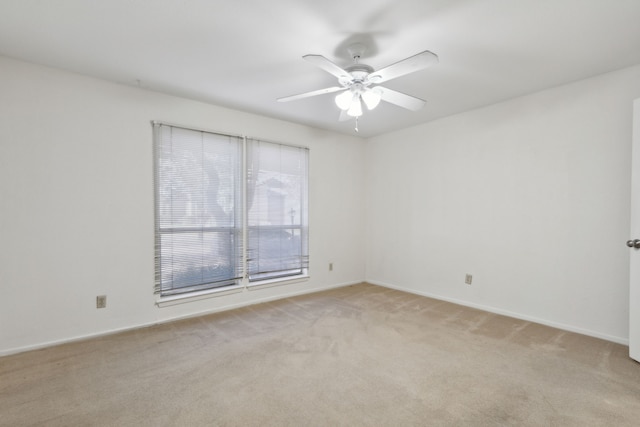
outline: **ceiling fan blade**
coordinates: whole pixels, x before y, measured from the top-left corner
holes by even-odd
[[[350,74],[348,72],[321,55],[315,55],[309,54],[302,57],[308,61],[338,78],[350,78]]]
[[[401,76],[421,70],[438,63],[438,56],[429,51],[425,51],[395,63],[372,73],[368,76],[368,80],[376,84],[384,82]]]
[[[426,101],[397,91],[382,87],[377,86],[382,92],[382,100],[413,111],[416,111],[422,108],[426,103]]]
[[[331,93],[347,89],[344,87],[331,87],[327,88],[290,96],[279,98],[276,100],[279,102],[286,102],[305,98],[324,94]]]

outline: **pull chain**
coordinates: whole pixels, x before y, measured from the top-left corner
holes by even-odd
[[[355,121],[355,132],[359,132],[358,127],[358,120],[359,116],[356,116]]]

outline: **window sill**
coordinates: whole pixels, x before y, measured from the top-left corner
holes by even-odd
[[[245,288],[243,285],[239,284],[220,288],[207,290],[180,295],[161,297],[156,301],[156,305],[160,308],[198,301],[201,300],[229,295],[243,292]],[[306,282],[310,279],[310,276],[305,274],[285,279],[275,279],[259,281],[247,284],[246,289],[251,291],[260,289]]]
[[[243,285],[233,285],[221,288],[189,293],[188,294],[162,297],[156,301],[156,305],[160,308],[170,306],[202,300],[217,297],[243,292]]]
[[[247,284],[247,290],[257,290],[277,286],[286,285],[305,282],[310,279],[310,275],[300,275],[291,278],[285,279],[276,279],[259,281]]]

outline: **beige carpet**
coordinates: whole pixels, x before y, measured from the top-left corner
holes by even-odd
[[[435,425],[640,426],[640,365],[628,358],[625,346],[372,285],[362,284],[71,344],[0,358],[0,425],[86,426],[91,425],[128,426],[407,426]]]

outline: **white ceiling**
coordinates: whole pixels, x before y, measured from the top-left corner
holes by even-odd
[[[344,67],[351,63],[346,46],[358,40],[369,47],[361,61],[378,69],[427,49],[439,55],[439,65],[384,83],[389,87],[427,100],[427,105],[416,113],[385,103],[361,116],[359,136],[368,137],[640,63],[640,0],[211,0],[0,0],[0,54],[144,88],[353,135],[354,122],[338,122],[339,112],[331,94],[285,103],[276,103],[276,98],[336,85],[336,78],[302,59],[304,54],[319,54]]]

